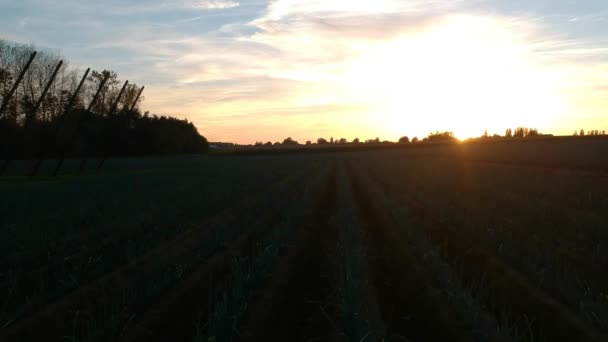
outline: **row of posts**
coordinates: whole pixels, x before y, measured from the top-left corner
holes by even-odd
[[[4,98],[0,107],[0,118],[2,117],[19,85],[38,54],[34,50],[6,97]],[[107,82],[110,75],[108,72],[103,79],[92,100],[87,107],[86,114],[78,118],[76,125],[68,142],[69,146],[76,137],[84,118],[90,113],[100,94]],[[36,115],[41,105],[43,100],[48,92],[63,64],[61,59],[55,68],[49,81],[46,85],[40,97],[34,107],[32,115]],[[88,67],[77,88],[71,97],[63,112],[63,116],[66,116],[71,109],[90,72]],[[44,152],[39,152],[36,163],[29,174],[29,180],[35,177],[45,156]],[[65,152],[66,145],[62,145],[59,156],[59,160],[53,172],[53,177],[58,175],[65,158]],[[128,80],[126,80],[111,108],[110,114],[116,113],[118,104],[128,85]],[[0,176],[2,176],[8,167],[13,158],[10,148],[8,153],[0,169]],[[134,110],[137,103],[143,92],[145,87],[142,87],[129,109],[130,111]],[[107,156],[103,155],[97,167],[97,172],[101,169]],[[83,171],[87,159],[83,158],[79,168],[79,173]]]

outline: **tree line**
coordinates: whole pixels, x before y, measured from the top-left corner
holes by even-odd
[[[35,47],[11,43],[0,39],[0,147],[4,158],[34,158],[44,156],[116,156],[152,154],[207,153],[207,140],[199,134],[195,126],[190,122],[166,116],[151,115],[147,112],[142,114],[139,107],[144,98],[140,95],[143,88],[134,83],[122,82],[115,71],[108,70],[84,72],[71,66],[58,54],[51,51],[35,51]],[[21,75],[30,61],[27,72]]]
[[[258,141],[252,147],[271,147],[290,146],[315,145],[345,145],[368,144],[394,144],[394,142],[378,138],[361,141],[359,138],[354,138],[351,142],[344,138],[334,139],[332,136],[330,139],[318,138],[315,143],[309,140],[302,144],[288,136],[281,142],[266,142]],[[538,129],[525,127],[518,127],[513,129],[508,127],[503,135],[496,134],[490,135],[486,129],[480,137],[466,139],[465,141],[479,141],[521,139],[526,139],[540,137],[550,137],[554,135],[541,133]],[[458,140],[453,132],[447,131],[437,131],[429,133],[426,137],[420,139],[417,137],[410,138],[407,136],[403,136],[398,139],[397,144],[404,144],[433,143],[456,143]],[[601,130],[593,130],[586,132],[582,130],[574,132],[574,136],[600,136],[605,135],[605,131]],[[239,145],[232,144],[227,147],[239,147]]]
[[[322,145],[347,145],[370,144],[392,144],[396,142],[386,140],[382,140],[378,137],[371,139],[362,140],[357,137],[350,141],[345,138],[335,138],[331,137],[328,139],[322,137],[318,138],[315,142],[308,140],[303,144],[289,137],[280,142],[274,142],[269,141],[265,143],[261,141],[258,141],[251,145],[223,144],[223,146],[229,147],[244,147],[248,146],[259,147],[297,146]],[[398,142],[401,143],[415,143],[431,141],[436,142],[444,140],[457,140],[452,132],[437,132],[435,133],[431,133],[426,137],[422,139],[415,137],[411,140],[407,137],[401,137]]]
[[[434,143],[444,143],[457,142],[458,140],[453,132],[449,131],[438,131],[429,133],[426,137],[420,139],[417,137],[410,138],[407,136],[403,136],[398,139],[397,143],[401,144]],[[332,145],[336,144],[340,145],[351,144],[392,144],[396,142],[385,140],[381,140],[378,136],[374,139],[369,139],[362,141],[358,138],[354,138],[351,142],[344,138],[335,139],[332,137],[328,140],[321,137],[316,140],[316,145]],[[488,136],[487,131],[479,138],[474,139],[494,138],[498,137],[503,138],[520,138],[539,136],[543,135],[537,131],[539,130],[528,128],[516,128],[515,130],[507,129],[505,136],[493,135],[495,136]],[[270,141],[265,143],[259,141],[254,144],[255,147],[289,146],[302,145],[297,141],[289,137],[280,142],[271,143]],[[315,144],[309,140],[304,145],[310,145]]]
[[[584,129],[579,130],[581,131],[576,130],[574,131],[573,136],[605,136],[606,134],[605,130],[590,130],[586,132],[585,131]]]
[[[335,139],[332,137],[328,140],[324,138],[318,138],[315,143],[308,139],[304,144],[302,144],[293,138],[289,137],[280,142],[274,142],[269,141],[265,143],[261,141],[255,142],[254,147],[261,147],[284,146],[288,146],[311,145],[315,144],[320,145],[334,145],[357,144],[369,144],[388,143],[392,143],[389,141],[381,141],[378,137],[374,139],[369,139],[362,142],[358,137],[349,142],[346,138],[337,138]]]

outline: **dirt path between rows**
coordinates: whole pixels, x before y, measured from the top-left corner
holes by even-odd
[[[84,286],[67,296],[50,305],[43,310],[26,319],[17,322],[0,333],[0,341],[27,341],[31,340],[64,341],[67,336],[86,328],[87,323],[80,322],[91,315],[101,312],[107,311],[109,304],[120,300],[126,290],[137,287],[141,280],[149,278],[181,257],[191,254],[200,245],[200,241],[212,238],[214,231],[236,220],[240,212],[253,210],[261,204],[267,195],[259,194],[238,203],[235,207],[225,210],[209,219],[198,227],[189,230],[181,234],[173,240],[157,247],[149,252]],[[287,187],[288,182],[282,181],[270,193]]]
[[[300,227],[287,251],[273,271],[273,276],[252,302],[252,307],[237,341],[327,341],[337,332],[332,325],[330,311],[327,307],[333,292],[331,281],[332,263],[330,250],[335,248],[336,231],[329,221],[335,211],[336,201],[336,173],[333,167],[314,216]]]
[[[467,341],[471,338],[456,326],[458,321],[455,317],[448,317],[446,312],[432,295],[426,285],[425,276],[418,271],[415,264],[415,259],[408,250],[408,244],[396,230],[396,225],[386,210],[371,202],[368,194],[351,170],[351,178],[353,186],[355,200],[365,228],[368,244],[372,281],[375,288],[380,310],[387,334],[387,341]]]
[[[511,325],[517,324],[522,325],[526,320],[530,323],[527,329],[538,339],[545,339],[549,341],[565,340],[572,341],[602,341],[606,339],[559,301],[531,284],[525,275],[500,258],[484,249],[482,243],[474,236],[465,234],[455,227],[440,221],[434,217],[431,210],[403,193],[398,193],[393,190],[386,181],[379,181],[385,192],[412,212],[421,228],[425,229],[429,237],[453,261],[458,259],[462,276],[466,282],[474,282],[484,278],[486,285],[483,289],[487,298],[491,299],[492,303],[487,304],[496,318],[508,313]]]

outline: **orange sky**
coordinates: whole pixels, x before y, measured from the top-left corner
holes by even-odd
[[[574,129],[608,128],[608,63],[591,59],[594,51],[572,49],[556,37],[544,37],[542,21],[484,13],[412,14],[414,22],[410,24],[403,18],[387,24],[368,17],[367,27],[358,23],[375,12],[387,16],[397,10],[391,0],[354,8],[342,1],[311,1],[308,6],[289,1],[278,1],[252,23],[259,31],[243,38],[234,46],[217,48],[222,56],[233,63],[202,66],[200,72],[184,75],[179,87],[168,95],[176,98],[176,106],[164,105],[165,88],[150,90],[147,105],[168,112],[185,112],[210,139],[246,143],[262,140],[280,141],[288,135],[302,141],[319,137],[375,138],[394,140],[403,135],[422,137],[434,130],[450,130],[461,138],[481,135],[486,128],[489,133],[503,133],[506,127],[527,126],[556,134],[571,134]],[[206,42],[193,42],[192,55],[182,57],[205,63],[209,55],[205,50]],[[177,100],[190,91],[201,92],[201,97],[186,105]],[[213,87],[214,80],[238,80],[227,87],[222,84]],[[261,48],[271,47],[277,51],[268,52]],[[247,53],[247,45],[252,47],[251,54]],[[198,89],[201,84],[211,86]]]
[[[502,134],[507,127],[525,126],[556,134],[570,134],[576,129],[608,129],[608,5],[603,1],[591,1],[575,6],[565,0],[525,2],[454,0],[378,0],[374,1],[340,0],[299,0],[245,1],[211,0],[169,2],[153,0],[128,6],[112,0],[99,7],[78,5],[77,0],[63,0],[65,6],[55,6],[47,0],[30,0],[20,3],[8,2],[4,5],[12,18],[0,27],[9,39],[59,48],[67,57],[84,66],[116,69],[122,77],[146,86],[144,110],[190,119],[209,140],[248,143],[259,141],[280,141],[289,136],[302,142],[323,137],[397,140],[402,135],[422,137],[435,130],[450,130],[461,138],[480,135],[485,131]],[[64,35],[49,34],[49,27],[64,29]],[[91,20],[61,19],[87,17],[87,11],[96,11]]]

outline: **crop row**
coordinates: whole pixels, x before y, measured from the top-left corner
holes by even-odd
[[[48,336],[95,336],[100,330],[107,334],[120,334],[125,323],[131,322],[146,310],[147,306],[195,269],[200,263],[205,262],[210,256],[226,246],[235,238],[261,229],[274,219],[274,213],[281,210],[290,203],[287,196],[302,183],[302,173],[297,172],[275,186],[257,195],[242,201],[233,208],[224,211],[207,220],[202,224],[186,230],[175,238],[131,260],[126,264],[85,285],[78,287],[75,292],[64,297],[38,312],[33,312],[30,318],[25,317],[6,328],[8,336],[17,336],[28,331],[28,327],[36,326],[40,332],[50,328]],[[315,166],[306,171],[314,172]],[[259,215],[263,207],[265,211],[263,215]]]
[[[432,183],[428,174],[408,174],[402,166],[399,173],[374,170],[374,174],[387,192],[395,196],[418,215],[419,219],[426,222],[426,228],[436,243],[443,245],[444,252],[457,260],[461,260],[463,268],[469,267],[469,277],[473,279],[483,277],[486,281],[495,280],[488,291],[494,299],[503,295],[502,303],[494,305],[499,310],[520,312],[512,315],[514,321],[522,321],[534,317],[537,336],[588,336],[591,340],[596,334],[590,324],[596,324],[596,328],[601,329],[601,312],[606,308],[605,304],[596,301],[593,306],[583,306],[585,294],[567,287],[574,278],[569,278],[570,282],[566,281],[544,285],[538,281],[538,275],[544,276],[551,271],[554,278],[568,267],[560,259],[551,255],[549,249],[534,248],[524,236],[512,235],[513,229],[507,233],[503,230],[480,229],[471,224],[472,219],[467,222],[455,220],[462,211],[467,202],[462,200],[452,202],[451,206],[445,203],[446,197],[451,196],[451,189],[444,183]],[[543,257],[546,265],[552,267],[541,272],[530,266]],[[443,196],[439,196],[433,187],[446,185]],[[579,296],[575,305],[564,295],[564,291],[570,296]],[[593,319],[583,322],[588,316],[586,310],[593,310]],[[539,229],[529,235],[547,233]],[[559,328],[552,326],[561,320]],[[550,288],[561,289],[561,293]],[[573,277],[566,273],[561,276]],[[499,210],[492,211],[501,214]],[[578,311],[578,317],[573,313]]]

